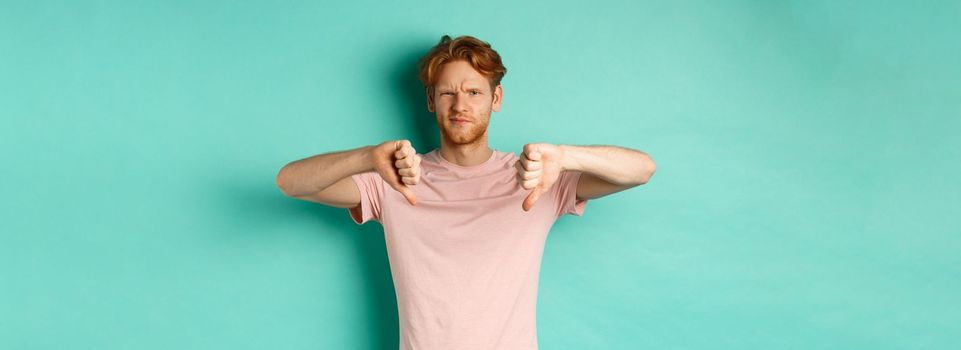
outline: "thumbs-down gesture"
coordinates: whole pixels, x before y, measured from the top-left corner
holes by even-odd
[[[411,205],[415,205],[417,201],[415,194],[409,187],[418,184],[421,173],[421,157],[416,152],[408,140],[398,140],[394,141],[388,141],[375,146],[371,153],[375,170],[384,180],[392,188],[402,194]]]
[[[559,146],[545,143],[533,143],[525,145],[520,158],[515,164],[515,168],[517,168],[518,179],[521,183],[524,189],[532,190],[523,202],[522,207],[524,211],[529,211],[541,195],[550,188],[558,179],[562,170],[563,151]]]

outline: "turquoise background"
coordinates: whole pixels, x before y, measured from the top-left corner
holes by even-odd
[[[354,225],[344,210],[284,197],[273,183],[275,174],[287,161],[407,137],[422,154],[436,146],[437,131],[415,76],[415,62],[444,34],[470,34],[492,43],[506,63],[504,106],[491,123],[491,146],[518,154],[524,143],[613,144],[648,151],[658,163],[657,175],[644,186],[590,202],[583,217],[564,216],[550,234],[543,263],[538,308],[538,332],[541,349],[944,349],[961,347],[961,140],[961,2],[773,1],[408,2],[404,1],[275,2],[197,1],[3,1],[0,7],[0,195],[0,349],[397,349],[397,308],[380,225]]]

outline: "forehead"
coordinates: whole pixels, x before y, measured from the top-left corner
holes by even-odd
[[[470,64],[463,60],[459,60],[443,64],[438,75],[437,86],[453,86],[468,85],[485,86],[488,82],[487,78],[474,69]]]

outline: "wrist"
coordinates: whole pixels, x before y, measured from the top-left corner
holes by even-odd
[[[578,161],[577,155],[580,150],[579,146],[567,145],[558,145],[561,155],[560,164],[562,170],[583,171],[581,165]]]
[[[377,146],[373,145],[362,147],[358,150],[359,155],[360,163],[359,161],[360,172],[364,172],[371,171],[375,169],[376,159],[376,152]]]

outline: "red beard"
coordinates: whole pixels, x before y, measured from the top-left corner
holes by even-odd
[[[441,127],[442,130],[447,139],[454,144],[461,145],[471,144],[475,142],[484,135],[488,126],[488,119],[481,120],[474,117],[470,122],[462,124],[458,123],[456,124],[448,119]]]

